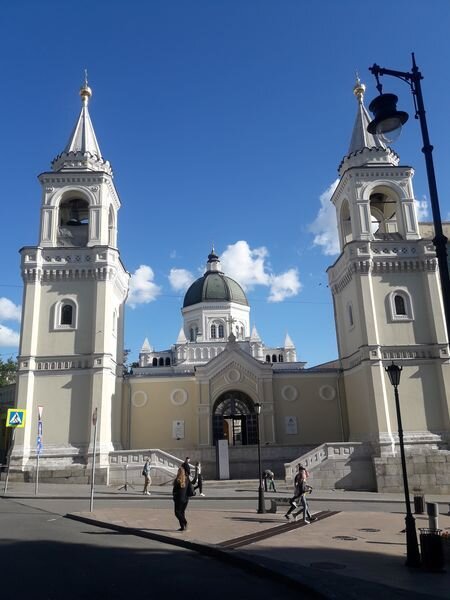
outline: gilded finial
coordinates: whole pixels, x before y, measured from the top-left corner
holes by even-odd
[[[92,91],[88,84],[88,72],[86,68],[84,71],[85,75],[84,79],[84,83],[80,90],[80,95],[82,99],[83,104],[87,105],[89,99],[92,95]]]
[[[356,72],[356,82],[353,88],[353,92],[354,94],[357,98],[359,102],[363,102],[364,95],[366,88],[365,84],[361,83],[358,72]]]

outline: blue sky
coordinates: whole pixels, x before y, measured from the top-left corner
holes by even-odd
[[[328,190],[337,177],[337,168],[348,147],[357,105],[352,93],[356,70],[367,85],[366,106],[377,92],[367,67],[375,62],[393,69],[410,70],[412,50],[425,77],[423,84],[443,219],[450,214],[450,41],[450,4],[446,0],[347,1],[184,0],[63,2],[20,0],[2,5],[0,48],[3,59],[1,140],[2,194],[0,205],[2,267],[0,281],[0,353],[3,358],[16,355],[22,293],[18,248],[37,243],[41,191],[36,176],[49,169],[51,160],[63,149],[81,107],[78,92],[86,67],[94,94],[89,109],[104,158],[111,160],[122,205],[119,215],[119,245],[125,266],[133,275],[134,287],[126,313],[126,346],[135,360],[145,336],[156,349],[165,349],[175,342],[180,326],[183,285],[202,274],[211,243],[222,257],[226,272],[245,285],[251,306],[251,320],[267,344],[281,346],[287,331],[296,345],[298,358],[314,365],[337,357],[331,293],[327,287],[326,268],[336,260]],[[415,197],[424,202],[428,193],[418,122],[411,118],[395,148],[403,163],[415,167]],[[384,77],[385,90],[399,94],[401,109],[413,113],[411,93],[403,82]]]

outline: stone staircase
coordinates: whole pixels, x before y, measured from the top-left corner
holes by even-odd
[[[183,461],[179,458],[159,449],[139,449],[137,450],[122,450],[110,452],[109,457],[109,464],[106,482],[109,485],[123,485],[126,483],[134,485],[138,485],[143,484],[142,470],[146,457],[150,458],[152,484],[157,485],[171,484],[175,477],[178,469]]]
[[[285,463],[285,480],[288,485],[293,485],[294,478],[297,471],[297,465],[300,463],[308,469],[310,475],[308,483],[317,489],[336,489],[373,491],[377,489],[371,449],[367,444],[346,442],[339,442],[335,443],[325,443],[304,454],[290,463]]]

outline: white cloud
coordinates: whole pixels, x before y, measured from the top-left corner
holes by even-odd
[[[0,347],[18,347],[19,343],[19,333],[14,331],[11,329],[0,324]]]
[[[224,272],[239,283],[245,289],[250,289],[256,285],[264,285],[266,286],[270,284],[270,274],[265,263],[268,253],[267,249],[264,247],[257,248],[252,250],[246,241],[241,240],[232,245],[229,245],[220,258]]]
[[[241,240],[232,245],[229,245],[220,258],[224,272],[239,283],[244,289],[248,290],[257,285],[269,287],[269,291],[268,302],[280,302],[289,297],[297,295],[301,289],[301,285],[297,269],[292,269],[280,274],[273,273],[271,268],[267,261],[269,253],[266,247],[262,247],[251,249],[247,241]]]
[[[189,286],[195,279],[194,275],[189,271],[185,269],[171,268],[169,275],[169,281],[171,286],[173,290],[178,292],[182,291],[186,291]]]
[[[418,222],[422,222],[427,220],[429,215],[429,208],[427,198],[423,195],[423,199],[419,201],[420,200],[415,200]]]
[[[154,273],[151,267],[147,265],[141,265],[132,275],[130,281],[129,295],[126,303],[132,308],[134,308],[139,304],[149,303],[155,300],[161,294],[161,287],[154,283]]]
[[[336,216],[336,211],[334,205],[329,201],[339,182],[338,178],[320,195],[320,200],[321,206],[315,220],[310,224],[309,229],[315,236],[313,242],[314,245],[321,247],[323,255],[334,255],[339,253],[339,241]]]
[[[5,297],[0,297],[0,321],[11,320],[20,322],[21,318],[21,305],[15,305],[12,301]]]
[[[270,302],[280,302],[289,297],[297,295],[300,291],[302,287],[299,278],[297,269],[290,269],[284,273],[272,276],[271,280],[270,293],[268,300]]]

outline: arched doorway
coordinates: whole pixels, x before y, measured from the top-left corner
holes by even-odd
[[[227,439],[230,446],[257,444],[257,414],[256,414],[253,400],[246,393],[239,391],[230,391],[221,395],[215,402],[213,412],[213,441],[214,446],[218,440]]]

